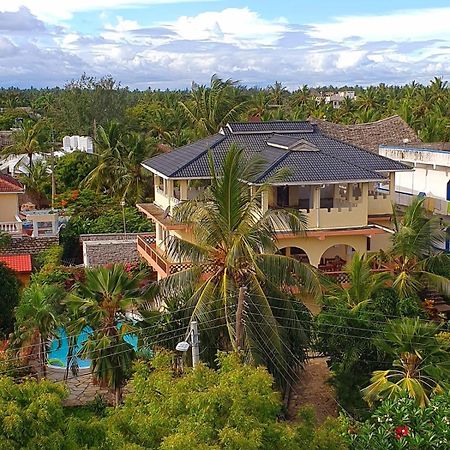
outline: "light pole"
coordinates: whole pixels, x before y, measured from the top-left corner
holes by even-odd
[[[125,208],[124,210],[125,205],[125,201],[123,199],[120,203],[120,204],[122,208],[123,226],[124,233],[125,235],[127,234],[126,229]]]

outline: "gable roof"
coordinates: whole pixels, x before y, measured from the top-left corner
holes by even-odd
[[[30,254],[26,254],[22,255],[0,255],[0,263],[4,263],[7,267],[16,272],[23,273],[28,273],[32,271],[32,267],[31,256]]]
[[[20,193],[24,192],[24,186],[17,180],[9,175],[0,173],[0,192],[9,193]]]
[[[192,178],[210,178],[209,161],[209,149],[215,166],[219,171],[230,146],[234,144],[243,149],[246,157],[258,156],[264,163],[262,171],[255,179],[246,181],[260,184],[281,169],[288,169],[289,175],[279,184],[297,183],[314,184],[327,182],[362,181],[376,181],[385,178],[380,172],[411,170],[406,165],[372,153],[329,137],[324,134],[314,125],[309,122],[261,122],[257,123],[232,123],[223,128],[219,133],[168,153],[159,155],[144,162],[143,166],[164,177],[181,179]],[[297,149],[295,143],[301,143],[301,147]]]
[[[329,122],[321,119],[311,118],[311,122],[315,124],[323,134],[346,143],[377,153],[380,145],[396,145],[405,144],[405,139],[410,144],[420,144],[421,141],[413,129],[398,115],[395,115],[390,117],[373,122],[358,124],[346,125]]]

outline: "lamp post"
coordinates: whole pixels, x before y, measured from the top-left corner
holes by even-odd
[[[120,204],[122,208],[123,226],[124,234],[127,235],[126,228],[125,210],[124,209],[125,205],[125,201],[123,199],[120,203]]]

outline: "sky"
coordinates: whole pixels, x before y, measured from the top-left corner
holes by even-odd
[[[124,86],[141,89],[189,88],[192,81],[206,85],[213,74],[239,81],[248,86],[266,86],[279,81],[292,90],[300,86],[337,85],[404,84],[414,80],[425,83],[436,76],[450,79],[450,0],[308,0],[85,0],[0,0],[0,86],[37,87],[61,86],[84,73],[95,76],[111,75]]]

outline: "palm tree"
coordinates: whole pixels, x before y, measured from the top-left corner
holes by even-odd
[[[416,198],[411,205],[407,207],[402,218],[399,218],[395,208],[393,208],[393,216],[394,232],[392,236],[392,247],[388,252],[380,254],[381,266],[392,273],[394,277],[393,286],[403,298],[416,294],[429,285],[444,294],[450,295],[450,280],[446,277],[439,274],[439,268],[450,264],[450,255],[435,249],[444,242],[444,235],[437,217],[426,217],[423,198]]]
[[[355,312],[370,302],[374,294],[382,288],[386,287],[386,284],[390,278],[390,274],[386,272],[374,273],[372,270],[372,263],[373,257],[371,258],[355,253],[352,258],[347,264],[344,269],[349,277],[349,281],[348,286],[344,286],[340,283],[333,284],[326,292],[326,298],[331,304],[336,301],[347,304],[350,310]]]
[[[261,169],[260,161],[244,158],[243,150],[232,146],[226,155],[219,173],[215,169],[212,155],[210,155],[211,185],[204,199],[184,202],[174,212],[174,220],[192,228],[193,242],[174,237],[167,242],[168,254],[174,259],[185,259],[193,263],[193,267],[167,277],[163,282],[163,288],[175,291],[190,285],[194,291],[187,304],[192,307],[192,319],[198,320],[201,326],[207,327],[208,323],[222,324],[221,340],[217,347],[225,349],[242,347],[248,360],[266,364],[280,382],[294,376],[296,369],[304,356],[303,349],[307,343],[304,322],[296,305],[301,303],[290,294],[290,288],[295,286],[318,295],[320,291],[318,275],[313,268],[294,259],[276,253],[276,229],[288,229],[295,234],[305,230],[305,217],[295,210],[269,210],[263,213],[260,204],[261,194],[269,187],[264,184],[251,193],[249,187],[243,180],[251,180]],[[246,301],[244,331],[241,343],[236,341],[236,331],[235,316],[240,288],[246,288]],[[289,346],[290,339],[288,330],[297,330],[295,345]]]
[[[125,336],[134,330],[134,326],[126,313],[139,304],[145,296],[145,292],[140,287],[141,275],[131,275],[120,265],[114,265],[111,269],[103,268],[90,269],[86,271],[86,280],[78,286],[77,291],[70,295],[67,302],[70,309],[76,311],[83,325],[88,324],[93,330],[81,349],[80,354],[83,358],[89,358],[93,361],[91,367],[94,378],[103,386],[109,387],[115,394],[115,405],[120,405],[122,389],[125,382],[135,354],[133,346],[126,341]]]
[[[394,358],[392,369],[374,371],[371,380],[371,384],[361,391],[365,398],[370,403],[383,398],[395,398],[406,394],[411,398],[415,399],[421,407],[425,407],[429,402],[429,396],[433,393],[442,393],[447,387],[450,380],[450,362],[448,356],[449,345],[435,336],[441,327],[431,323],[424,322],[419,319],[405,318],[389,322],[383,334],[374,339],[375,344],[379,350]]]
[[[244,109],[246,101],[236,101],[235,96],[235,88],[236,82],[230,79],[223,80],[213,75],[210,83],[210,87],[200,86],[194,83],[192,89],[189,101],[180,101],[180,105],[183,109],[187,117],[197,130],[200,136],[205,136],[209,134],[216,133],[220,127],[231,121],[236,120],[239,115]]]
[[[124,137],[123,142],[118,146],[115,158],[111,158],[109,169],[114,175],[115,181],[112,187],[112,192],[132,204],[143,200],[149,193],[149,188],[152,184],[149,179],[148,172],[142,167],[142,163],[147,159],[152,157],[159,153],[157,149],[156,145],[139,133],[130,133]]]
[[[46,198],[45,192],[50,186],[49,168],[45,160],[41,159],[36,161],[33,165],[29,165],[26,172],[19,177],[21,183],[25,185],[27,193],[31,194],[38,209],[41,207],[42,203]]]
[[[47,145],[49,137],[45,131],[45,121],[41,119],[36,122],[30,120],[26,120],[22,123],[20,128],[13,133],[13,144],[6,146],[2,152],[5,155],[27,155],[29,159],[29,166],[32,167],[33,163],[33,154],[47,151]]]
[[[115,161],[117,154],[123,135],[121,127],[118,123],[113,121],[109,123],[106,127],[98,126],[95,141],[95,154],[98,161],[97,165],[87,176],[83,182],[84,186],[94,188],[99,192],[110,193],[112,185],[117,181],[115,175],[111,170],[111,166]]]
[[[56,310],[56,305],[61,302],[65,295],[64,291],[59,286],[33,283],[28,288],[23,291],[22,298],[16,310],[17,330],[19,341],[32,346],[36,345],[40,369],[37,376],[46,376],[47,352],[47,347],[49,340],[57,335],[57,329],[60,324]]]

